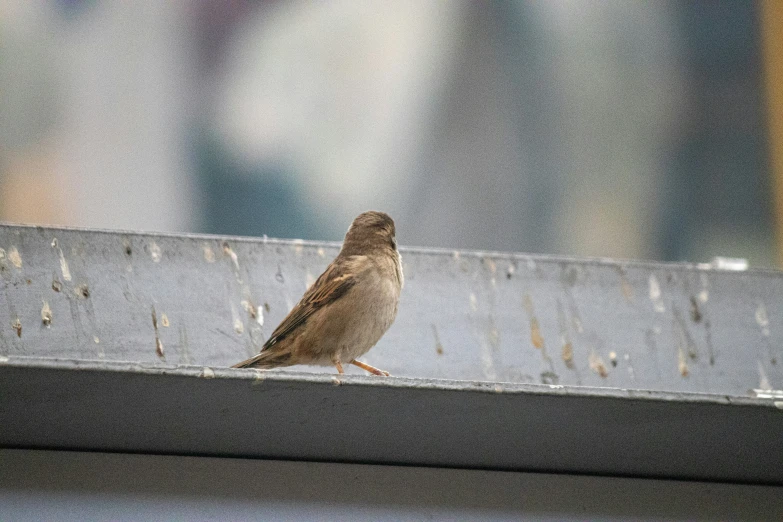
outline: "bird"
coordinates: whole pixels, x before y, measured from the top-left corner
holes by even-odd
[[[401,256],[398,251],[394,221],[388,214],[376,211],[368,211],[356,216],[346,233],[340,252],[312,285],[265,342],[259,354],[232,367],[237,368],[269,369],[304,364],[309,365],[334,366],[339,374],[344,374],[343,365],[352,364],[375,375],[388,377],[389,373],[357,360],[378,342],[396,318],[400,295],[404,282]]]

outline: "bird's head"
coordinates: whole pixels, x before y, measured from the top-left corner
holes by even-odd
[[[341,253],[345,255],[365,255],[373,251],[388,249],[396,253],[397,247],[395,225],[391,217],[386,213],[375,211],[369,211],[361,214],[354,219],[346,234]]]

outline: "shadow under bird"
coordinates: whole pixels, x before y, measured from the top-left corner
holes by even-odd
[[[352,364],[376,375],[389,376],[388,372],[383,371],[357,360],[375,345],[392,324],[397,314],[399,298],[403,283],[401,258],[397,248],[394,223],[391,217],[382,212],[368,211],[356,217],[347,232],[340,252],[274,331],[257,355],[232,367],[270,369],[301,364],[312,365],[335,366],[339,373],[344,373],[343,364]]]

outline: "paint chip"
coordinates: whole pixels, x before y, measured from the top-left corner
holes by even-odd
[[[21,338],[22,336],[22,326],[21,322],[19,318],[16,318],[12,323],[12,327],[16,332],[18,337]]]
[[[52,320],[52,312],[49,303],[45,300],[43,300],[43,305],[41,310],[41,314],[42,322],[47,328],[51,326]]]
[[[478,309],[478,305],[476,296],[474,293],[470,293],[469,298],[470,307],[473,312],[476,312]]]
[[[203,244],[203,251],[204,259],[209,263],[214,263],[215,261],[215,254],[211,247],[207,244]]]
[[[162,313],[161,316],[161,325],[164,327],[169,327],[170,325],[169,319],[165,313]]]
[[[649,279],[649,297],[653,304],[654,310],[659,313],[665,312],[665,307],[663,301],[661,297],[661,289],[658,280],[654,274],[650,274]]]
[[[199,377],[207,379],[211,379],[215,378],[215,375],[214,370],[208,367],[203,367],[202,371]]]

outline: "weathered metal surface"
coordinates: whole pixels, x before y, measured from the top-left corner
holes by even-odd
[[[509,254],[403,249],[406,282],[397,321],[366,359],[396,376],[558,384],[749,395],[754,389],[783,388],[783,276],[777,271],[724,272],[691,265],[565,259]],[[20,356],[228,366],[255,353],[271,331],[337,252],[338,245],[275,240],[103,232],[0,225],[0,354],[13,358]]]
[[[339,462],[374,463],[535,471],[783,484],[783,403],[774,399],[720,397],[715,395],[561,387],[556,385],[501,384],[362,376],[338,376],[290,372],[241,371],[219,368],[160,368],[121,363],[57,361],[18,358],[0,365],[0,446],[198,455],[214,455]]]

